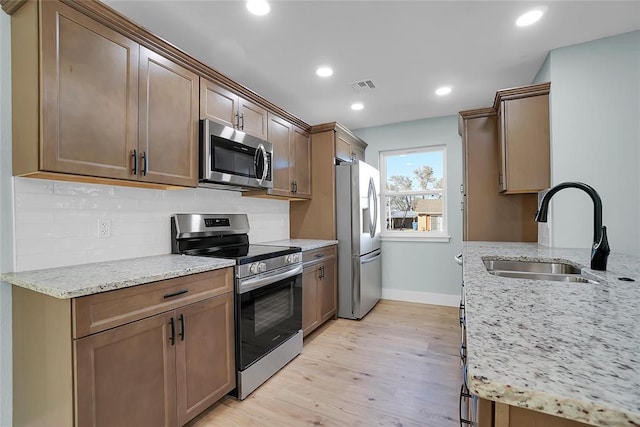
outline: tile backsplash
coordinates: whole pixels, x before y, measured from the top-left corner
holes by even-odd
[[[175,213],[247,213],[251,230],[249,234],[250,242],[256,243],[289,238],[289,202],[276,200],[242,197],[240,192],[200,188],[180,190],[157,190],[23,178],[16,177],[14,189],[15,223],[15,271],[21,271],[170,253],[169,217]],[[106,219],[110,224],[110,237],[98,238],[98,224],[100,219]]]

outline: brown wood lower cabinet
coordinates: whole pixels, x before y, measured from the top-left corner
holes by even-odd
[[[233,291],[222,295],[179,309],[176,341],[177,395],[178,424],[183,425],[232,390],[235,386],[234,312]]]
[[[13,288],[14,320],[14,359],[21,359],[14,367],[14,420],[17,425],[44,426],[56,425],[95,426],[182,426],[235,387],[233,268],[227,268],[69,300],[61,300],[17,287]],[[120,324],[113,323],[119,318]]]
[[[585,427],[589,425],[576,421],[547,414],[523,408],[508,405],[483,399],[478,399],[478,427]]]
[[[167,338],[170,334],[170,321],[173,317],[174,313],[164,313],[90,336],[75,341],[77,426],[135,426],[150,425],[170,427],[176,425],[176,367],[174,346],[170,344]]]
[[[332,246],[304,252],[303,257],[304,266],[302,282],[303,289],[302,326],[304,335],[306,336],[327,320],[335,316],[337,310],[336,251],[336,246]]]

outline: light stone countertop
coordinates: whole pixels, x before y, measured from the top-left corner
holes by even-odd
[[[214,270],[235,265],[234,260],[169,254],[164,255],[95,263],[56,268],[1,274],[0,280],[18,286],[61,299],[65,299],[83,296],[182,276]]]
[[[303,251],[307,251],[320,248],[338,244],[338,240],[330,240],[308,239],[289,239],[285,240],[273,241],[258,244],[265,245],[279,245],[286,246],[301,247]]]
[[[466,301],[467,347],[467,381],[471,392],[483,398],[563,417],[598,426],[640,426],[640,258],[616,253],[610,254],[606,273],[588,269],[590,254],[588,249],[560,249],[543,247],[533,243],[463,242],[463,274]],[[502,259],[561,260],[583,267],[583,273],[601,284],[541,281],[500,277],[488,273],[481,258]],[[632,277],[636,282],[619,281],[618,277]]]

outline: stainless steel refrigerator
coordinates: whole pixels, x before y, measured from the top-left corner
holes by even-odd
[[[381,297],[382,290],[381,279],[381,255],[380,234],[381,230],[380,187],[380,179],[378,170],[362,161],[351,163],[342,163],[336,166],[336,218],[338,245],[338,317],[357,319],[362,318],[374,307]]]

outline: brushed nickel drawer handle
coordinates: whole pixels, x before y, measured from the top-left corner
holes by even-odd
[[[172,293],[166,294],[162,297],[165,299],[173,297],[184,294],[188,292],[188,290],[184,289]]]

